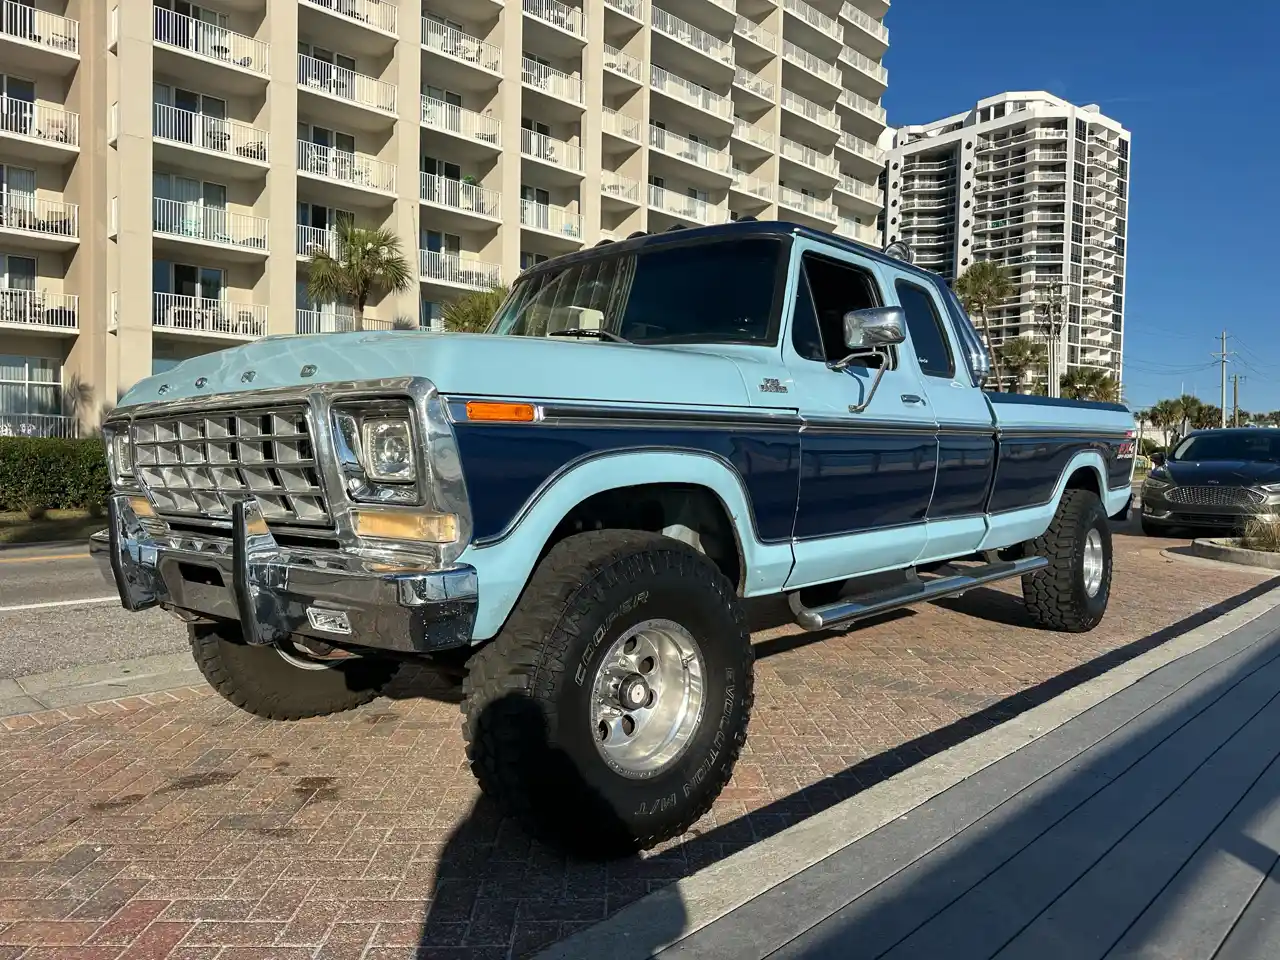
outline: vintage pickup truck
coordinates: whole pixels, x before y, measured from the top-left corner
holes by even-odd
[[[543,837],[597,855],[635,849],[679,834],[707,810],[729,778],[747,731],[754,664],[743,599],[785,593],[797,622],[809,631],[844,627],[859,618],[1019,576],[1029,617],[1050,630],[1089,631],[1104,617],[1113,569],[1109,520],[1129,510],[1134,424],[1127,408],[982,391],[989,364],[980,336],[943,280],[873,249],[793,224],[753,222],[640,236],[554,259],[522,273],[486,335],[381,332],[275,337],[190,360],[131,389],[104,427],[113,481],[109,534],[93,544],[130,611],[158,605],[188,621],[193,655],[212,687],[241,708],[280,721],[330,713],[372,700],[406,658],[465,661],[463,714],[470,763],[484,790]]]

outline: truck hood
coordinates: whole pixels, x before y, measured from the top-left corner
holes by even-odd
[[[170,370],[137,383],[121,400],[121,406],[318,383],[417,376],[431,380],[443,394],[719,407],[749,406],[753,401],[740,367],[750,363],[701,347],[636,346],[593,341],[399,331],[272,337],[187,360]],[[315,366],[314,374],[304,378],[300,372],[305,365]],[[243,379],[247,371],[254,371],[250,382]]]

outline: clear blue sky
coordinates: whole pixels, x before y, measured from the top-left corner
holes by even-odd
[[[1227,372],[1244,375],[1239,402],[1245,410],[1280,410],[1280,244],[1280,5],[1270,0],[1226,0],[1218,4],[1143,0],[895,0],[886,18],[891,44],[885,60],[891,80],[884,100],[892,126],[929,121],[969,109],[978,99],[1006,90],[1045,90],[1078,104],[1095,103],[1133,133],[1126,297],[1125,382],[1128,402],[1142,407],[1184,389],[1216,404],[1219,397],[1219,370],[1210,357],[1222,328],[1234,336],[1227,346],[1239,354]]]

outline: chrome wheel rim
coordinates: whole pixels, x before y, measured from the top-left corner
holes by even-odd
[[[351,659],[351,655],[344,653],[327,658],[319,657],[309,652],[289,641],[285,641],[275,645],[276,652],[287,662],[300,669],[309,670],[329,670],[341,662]]]
[[[1102,539],[1100,533],[1097,529],[1090,529],[1087,535],[1084,549],[1082,567],[1085,593],[1091,597],[1096,596],[1101,586],[1104,573],[1104,555]]]
[[[639,779],[655,776],[675,763],[688,747],[701,722],[705,704],[705,664],[699,647],[689,630],[670,620],[647,620],[630,628],[613,643],[600,662],[593,682],[589,709],[592,735],[597,748],[608,765],[622,776]]]

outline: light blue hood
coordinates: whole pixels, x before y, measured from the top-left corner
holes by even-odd
[[[445,394],[614,402],[666,403],[710,407],[751,406],[753,399],[740,368],[753,363],[711,351],[715,348],[639,346],[591,341],[400,331],[272,337],[191,359],[164,373],[139,382],[121,399],[121,406],[316,383],[414,376],[428,377]],[[310,378],[300,376],[305,365],[316,367]],[[241,379],[248,370],[255,371],[251,383]],[[201,389],[194,386],[201,377],[207,381]]]

